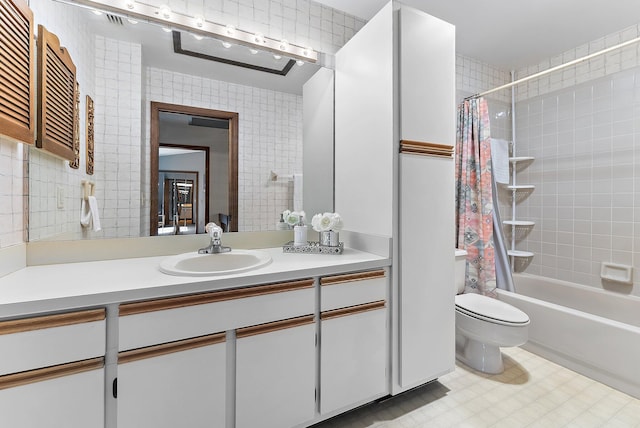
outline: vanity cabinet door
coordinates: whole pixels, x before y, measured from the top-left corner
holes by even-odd
[[[71,363],[0,376],[0,426],[15,428],[32,428],[36,427],[59,428],[104,428],[104,358],[96,358],[75,363]]]
[[[322,312],[321,317],[321,385],[320,410],[322,415],[336,414],[388,394],[387,367],[388,354],[387,345],[387,313],[384,300],[365,304]]]
[[[224,332],[211,335],[122,352],[118,354],[117,403],[118,414],[117,421],[118,428],[138,428],[142,427],[165,428],[185,427],[194,428],[224,427],[226,423],[226,345]]]
[[[90,310],[0,321],[0,426],[15,428],[49,427],[54,428],[93,428],[104,427],[104,395],[105,309]]]
[[[315,415],[316,401],[315,383],[316,379],[316,329],[313,315],[305,316],[241,329],[237,330],[236,351],[236,428],[284,428],[297,426],[313,419]]]

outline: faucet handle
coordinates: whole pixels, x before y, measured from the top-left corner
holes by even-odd
[[[212,239],[220,239],[221,236],[223,231],[222,228],[215,223],[214,222],[210,222],[205,226],[205,230],[209,235]]]

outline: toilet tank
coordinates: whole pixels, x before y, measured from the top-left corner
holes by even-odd
[[[465,285],[466,263],[466,259],[467,253],[465,250],[457,249],[455,251],[455,279],[454,286],[456,290],[456,294],[460,294],[463,293]]]

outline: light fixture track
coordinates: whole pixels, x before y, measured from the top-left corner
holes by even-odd
[[[60,2],[90,9],[94,9],[137,21],[142,21],[173,29],[186,31],[196,35],[217,39],[221,41],[269,52],[299,61],[314,63],[318,62],[318,52],[308,47],[304,47],[282,40],[278,40],[265,36],[258,32],[254,33],[236,28],[232,26],[220,24],[205,20],[202,16],[189,16],[172,11],[165,6],[158,7],[135,1],[127,0],[55,0]]]

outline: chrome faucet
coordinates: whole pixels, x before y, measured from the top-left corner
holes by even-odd
[[[212,222],[206,225],[205,230],[209,235],[211,239],[209,246],[198,250],[198,254],[215,254],[227,252],[231,251],[231,247],[226,247],[221,245],[221,239],[223,231],[221,227],[216,224]]]

